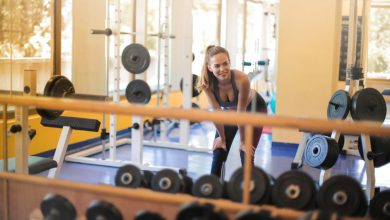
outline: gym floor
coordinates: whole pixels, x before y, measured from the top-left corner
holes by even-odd
[[[189,174],[194,180],[199,177],[210,172],[212,157],[212,153],[202,152],[197,152],[159,147],[149,146],[144,146],[143,156],[144,163],[154,165],[181,168],[186,168]],[[266,130],[262,137],[255,153],[255,165],[262,168],[268,173],[276,178],[284,172],[289,170],[297,148],[297,144],[272,143],[272,132]],[[64,162],[59,178],[65,180],[87,183],[98,184],[109,184],[114,185],[115,175],[118,168],[112,167],[100,166],[69,162]],[[340,155],[336,163],[332,169],[332,175],[342,174],[354,177],[361,182],[364,187],[366,181],[364,161],[359,157],[351,155]],[[211,146],[215,131],[211,123],[205,122],[191,126],[190,139],[190,143]],[[388,174],[390,171],[390,164],[375,169],[376,186],[383,188],[390,188],[390,177]],[[122,160],[130,160],[131,149],[130,145],[117,146],[117,159]],[[310,174],[314,180],[318,181],[320,173],[319,169],[304,166],[300,169]],[[178,142],[178,129],[174,129],[170,134],[169,140]],[[238,155],[233,161],[234,166],[240,166],[240,161]],[[38,174],[38,176],[47,176],[48,171]],[[149,133],[144,136],[150,140],[153,136]],[[101,153],[92,157],[101,158]]]

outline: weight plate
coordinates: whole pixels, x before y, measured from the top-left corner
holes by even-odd
[[[126,46],[122,53],[122,58],[121,56],[122,64],[127,71],[134,74],[137,74],[145,72],[149,66],[150,62],[150,55],[148,51],[143,45],[135,43],[133,43],[127,46]]]
[[[48,90],[46,94],[45,92],[45,96],[56,97],[65,97],[73,95],[75,92],[75,90],[72,82],[64,76],[58,76],[56,80],[54,80],[51,89]]]
[[[223,198],[224,196],[224,184],[222,180],[216,176],[214,175],[203,175],[197,179],[193,185],[192,190],[192,195],[198,197],[209,198],[216,199]]]
[[[272,214],[267,210],[255,211],[251,209],[250,209],[242,212],[238,213],[235,219],[238,220],[275,220],[279,218],[273,217],[272,218]]]
[[[102,219],[117,220],[121,220],[123,219],[122,215],[118,209],[112,204],[108,202],[99,200],[94,200],[89,207],[86,212],[86,216],[87,220],[98,220]]]
[[[135,216],[134,220],[163,220],[166,218],[164,218],[158,213],[147,211],[141,211],[139,212],[135,215]]]
[[[127,85],[125,94],[127,99],[129,103],[133,103],[146,104],[150,101],[151,97],[151,90],[149,86],[145,81],[137,79],[133,80]]]
[[[143,178],[143,177],[139,168],[133,165],[129,164],[123,166],[118,169],[115,178],[115,185],[117,186],[133,188],[137,188],[141,186]]]
[[[275,205],[279,207],[284,207],[301,210],[307,210],[315,208],[316,192],[316,185],[313,179],[307,174],[303,172],[296,170],[292,170],[284,173],[277,178],[272,188],[272,200]]]
[[[336,163],[339,153],[339,147],[337,143],[334,139],[327,137],[323,135],[313,135],[308,141],[304,150],[305,163],[312,167],[316,168],[320,168],[327,169],[331,167]]]
[[[176,193],[183,192],[184,190],[184,182],[181,175],[174,171],[169,169],[163,169],[159,171],[154,175],[151,183],[151,187],[153,191],[164,192],[175,194]]]
[[[196,89],[198,88],[196,88],[199,78],[199,76],[194,74],[192,74],[192,97],[196,97],[200,95],[201,92]],[[183,78],[181,78],[180,83],[180,89],[182,93],[183,91]]]
[[[176,217],[176,220],[200,220],[198,219],[207,220],[227,220],[228,218],[223,212],[219,212],[215,210],[214,206],[211,204],[200,204],[196,202],[193,203],[185,204],[179,211]]]
[[[387,109],[385,100],[383,96],[380,92],[373,88],[366,88],[356,92],[353,96],[352,99],[351,115],[354,120],[364,120],[371,121],[384,122],[387,113]]]
[[[384,137],[370,136],[371,152],[372,150],[373,155],[375,155],[373,159],[374,165],[376,167],[380,167],[390,162],[390,138],[388,137]],[[359,154],[364,161],[361,136],[359,136],[358,139],[358,146]]]
[[[370,215],[373,219],[390,219],[390,190],[384,190],[386,191],[382,191],[375,195],[373,199],[371,200],[369,209]]]
[[[250,202],[253,204],[262,204],[268,202],[270,190],[270,177],[261,168],[257,167],[253,167],[251,174],[250,195]],[[227,192],[230,199],[237,202],[242,202],[242,197],[243,189],[242,191],[243,181],[243,175],[244,173],[242,168],[238,168],[232,175],[227,185]]]
[[[339,176],[333,176],[323,183],[319,190],[317,200],[318,205],[320,209],[336,212],[340,215],[353,216],[363,216],[367,209],[367,201],[364,193],[359,182],[357,182],[354,178],[347,176],[337,175]]]
[[[327,111],[327,115],[328,119],[340,119],[344,120],[348,115],[351,105],[351,99],[348,92],[347,92],[343,90],[337,90],[332,96],[329,102]]]
[[[75,93],[73,85],[65,76],[56,75],[52,77],[51,77],[46,84],[44,90],[44,96],[51,97],[63,97],[64,92],[66,94],[67,92],[71,94]],[[48,120],[53,120],[59,117],[63,112],[63,110],[53,110],[43,109],[37,108],[36,110],[39,115],[43,118],[50,119]]]
[[[64,197],[60,195],[54,194],[47,194],[43,200],[40,205],[40,209],[45,219],[52,219],[68,220],[72,220],[76,219],[76,210],[75,208],[69,200]]]

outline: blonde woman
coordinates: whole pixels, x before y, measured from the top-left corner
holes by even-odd
[[[252,107],[252,103],[256,103],[253,109],[257,112],[267,113],[267,107],[263,98],[255,91],[250,88],[250,83],[246,74],[238,70],[231,69],[230,57],[228,51],[223,47],[211,45],[207,47],[204,61],[200,78],[197,85],[198,90],[205,92],[209,103],[213,110],[231,110],[239,112],[251,111]],[[216,131],[215,139],[213,145],[213,158],[212,162],[211,173],[220,177],[223,162],[226,161],[227,156],[236,133],[238,129],[241,140],[240,147],[240,155],[242,166],[245,159],[245,147],[244,142],[245,130],[244,126],[228,126],[215,123]],[[252,147],[252,156],[256,148],[262,133],[262,128],[254,128]],[[251,163],[254,163],[252,159]]]

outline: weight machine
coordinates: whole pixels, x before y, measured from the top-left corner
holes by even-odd
[[[170,143],[166,140],[167,128],[168,125],[165,119],[161,124],[160,141],[147,141],[143,140],[144,130],[144,122],[142,117],[138,116],[132,116],[131,139],[127,138],[117,139],[117,119],[115,114],[110,114],[110,129],[109,133],[106,132],[105,123],[105,114],[103,114],[102,126],[102,144],[80,152],[75,153],[66,157],[66,161],[78,162],[99,165],[118,167],[131,163],[137,165],[140,169],[155,170],[161,169],[163,167],[148,165],[144,165],[142,155],[144,145],[182,149],[188,149],[189,147],[182,148],[188,145],[188,137],[189,131],[185,124],[189,122],[182,119],[180,123],[181,137],[180,144]],[[159,0],[159,22],[160,32],[146,35],[159,38],[158,45],[158,79],[160,79],[160,73],[163,72],[164,82],[162,94],[163,100],[163,106],[168,106],[169,94],[169,71],[169,54],[170,42],[175,36],[170,34],[169,17],[170,0],[164,1],[164,12],[162,12],[162,0]],[[102,34],[106,35],[106,51],[107,67],[109,57],[108,52],[109,36],[114,34],[115,44],[115,60],[114,65],[115,73],[113,99],[115,103],[119,102],[120,65],[120,36],[124,34],[127,35],[132,35],[136,37],[136,42],[141,45],[145,43],[146,34],[144,28],[146,22],[142,19],[138,20],[137,29],[135,33],[122,32],[120,25],[120,16],[121,10],[115,10],[115,18],[114,22],[115,26],[113,29],[107,28],[103,30],[92,30],[92,34]],[[131,160],[124,161],[116,159],[116,147],[125,144],[131,144]],[[191,77],[184,77],[184,89],[189,96],[191,92],[190,82]],[[141,11],[146,8],[145,2],[141,1],[137,6],[137,11]],[[109,139],[109,157],[105,158],[107,136]],[[157,105],[160,106],[160,86],[158,83],[157,92]],[[99,159],[89,157],[89,156],[102,152],[103,158]],[[106,27],[110,24],[110,18],[108,8],[106,14]],[[119,9],[120,4],[120,0],[115,0],[115,8]],[[161,71],[161,60],[160,55],[163,54],[163,68]],[[141,75],[143,71],[139,71],[136,76]],[[107,0],[107,9],[111,0]],[[194,151],[200,149],[193,147]],[[161,23],[161,17],[165,18]],[[161,49],[161,40],[163,44]]]

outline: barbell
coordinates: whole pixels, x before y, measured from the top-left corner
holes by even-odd
[[[59,75],[55,75],[49,79],[45,86],[43,95],[48,97],[65,98],[86,99],[89,95],[81,94],[77,94],[74,87],[73,83],[69,79],[64,76]],[[147,83],[141,80],[132,80],[128,85],[126,89],[126,97],[129,103],[143,104],[147,104],[150,100],[151,94],[150,88]],[[38,108],[36,110],[39,115],[44,118],[48,119],[53,120],[60,116],[63,112],[63,110],[50,110]]]

